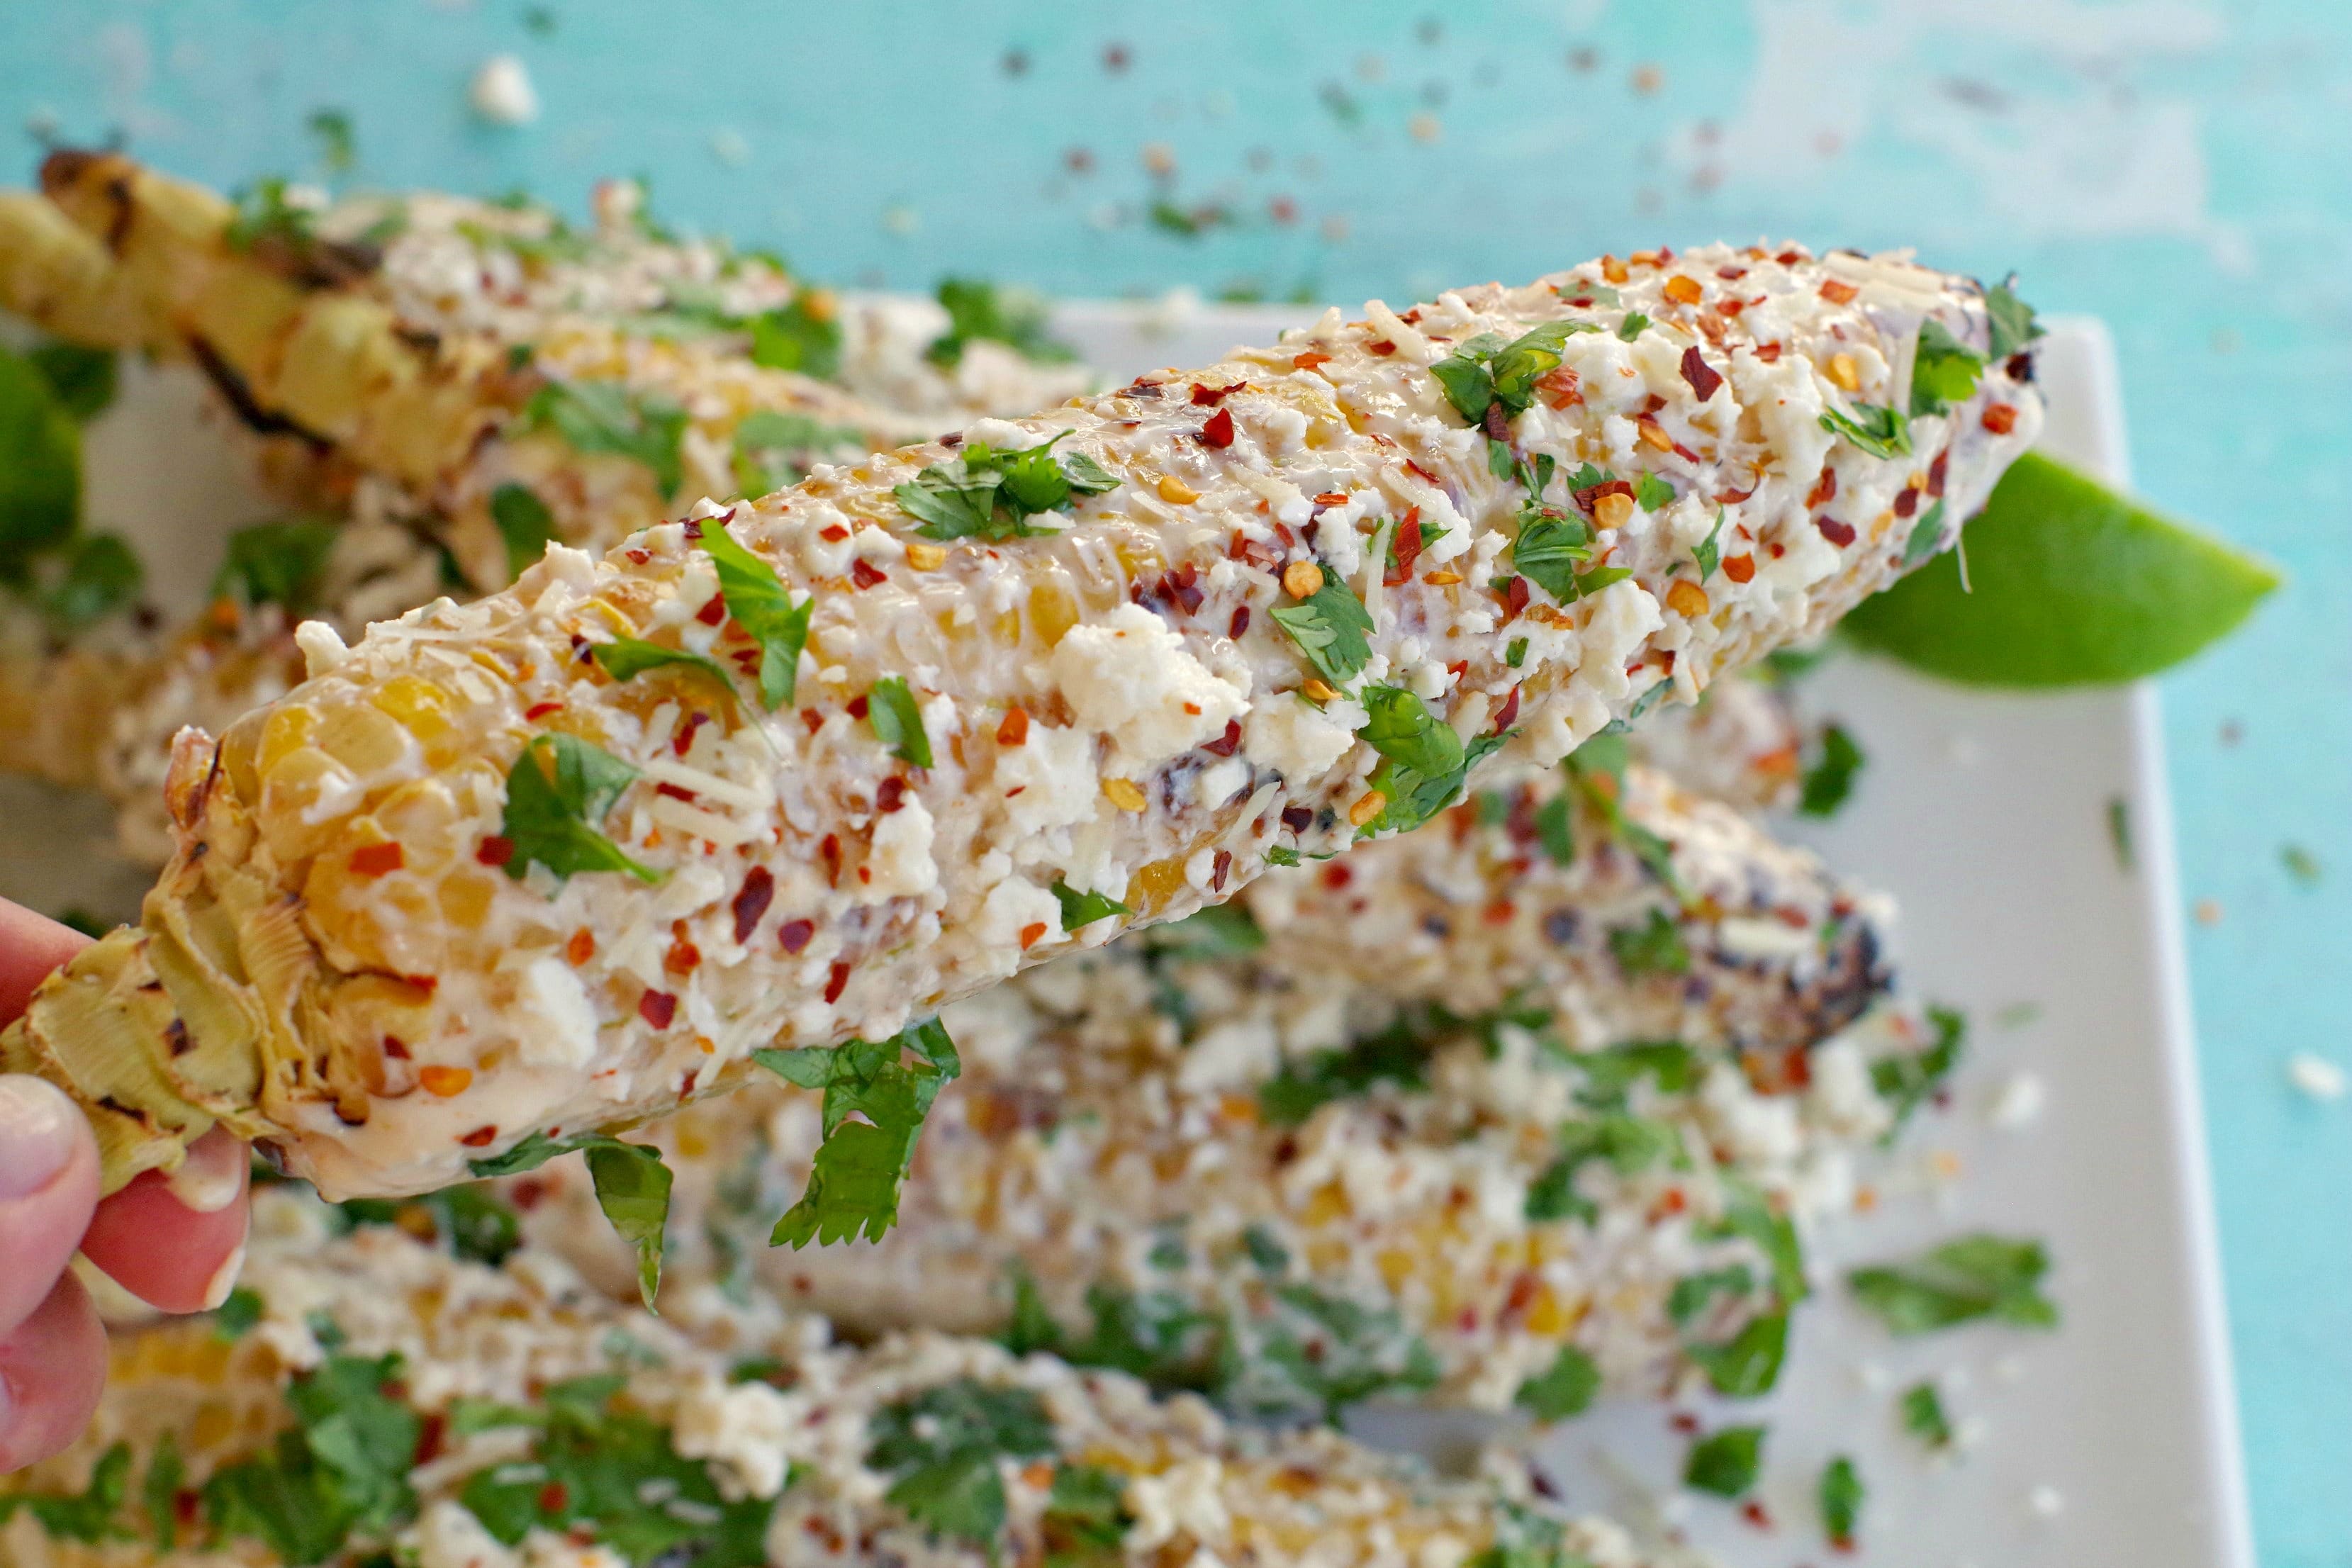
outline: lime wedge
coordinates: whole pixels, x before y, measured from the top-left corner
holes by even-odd
[[[2180,663],[2235,627],[2281,580],[2271,567],[2231,546],[2163,517],[2047,456],[2030,452],[2012,466],[1962,537],[1969,583],[1964,590],[1957,552],[1947,553],[1856,608],[1842,625],[1854,643],[1954,681],[1995,687],[2043,688],[2129,681]]]

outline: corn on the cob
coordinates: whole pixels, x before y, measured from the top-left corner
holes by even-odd
[[[105,244],[73,223],[57,206],[31,193],[0,190],[0,307],[61,338],[92,347],[152,349],[170,353],[173,340],[134,279],[116,265]]]
[[[675,1169],[671,1268],[686,1278],[750,1270],[772,1289],[858,1332],[906,1326],[999,1331],[1016,1308],[1011,1282],[1025,1273],[1076,1354],[1153,1353],[1152,1374],[1182,1382],[1221,1366],[1222,1393],[1243,1403],[1300,1391],[1270,1376],[1310,1303],[1361,1309],[1349,1354],[1359,1390],[1499,1408],[1571,1347],[1616,1387],[1655,1389],[1696,1373],[1754,1394],[1769,1384],[1769,1356],[1735,1366],[1721,1346],[1775,1349],[1802,1283],[1778,1217],[1803,1226],[1848,1200],[1848,1156],[1889,1127],[1870,1063],[1916,1052],[1915,1022],[1885,1002],[1885,910],[1730,812],[1629,769],[1619,797],[1570,802],[1552,783],[1486,793],[1427,830],[1370,846],[1329,866],[1269,874],[1202,927],[1171,927],[1036,970],[944,1016],[967,1060],[958,1102],[921,1144],[897,1231],[884,1247],[768,1252],[760,1236],[803,1184],[821,1132],[816,1098],[771,1085],[694,1108],[648,1130]],[[528,1233],[619,1289],[631,1268],[602,1244],[582,1172],[567,1162],[503,1185]]]
[[[1988,307],[1974,285],[1894,260],[1716,247],[1450,295],[1402,319],[1382,305],[1214,366],[832,471],[753,505],[647,530],[602,562],[558,547],[509,592],[376,626],[356,647],[306,626],[311,679],[212,742],[183,735],[169,783],[181,847],[134,931],[109,937],[49,984],[4,1039],[7,1059],[66,1083],[98,1119],[110,1181],[174,1158],[188,1132],[219,1119],[335,1195],[428,1190],[529,1140],[629,1123],[742,1079],[752,1049],[878,1038],[1031,963],[1229,896],[1272,859],[1324,855],[1436,811],[1490,755],[1549,765],[1611,722],[1828,625],[1848,605],[1948,541],[2039,424],[2027,356],[1983,363]],[[1906,421],[1922,323],[1981,368],[1969,395]],[[1455,405],[1472,383],[1492,397],[1473,423]]]
[[[497,1268],[459,1260],[391,1228],[333,1237],[319,1205],[265,1193],[245,1294],[230,1317],[151,1329],[121,1338],[104,1405],[88,1439],[60,1459],[0,1483],[0,1552],[15,1568],[270,1568],[393,1560],[424,1568],[607,1568],[618,1563],[975,1564],[1076,1552],[1102,1565],[1210,1560],[1260,1567],[1509,1563],[1633,1568],[1643,1557],[1606,1521],[1563,1520],[1531,1503],[1523,1468],[1448,1482],[1318,1427],[1281,1434],[1230,1426],[1194,1397],[1157,1403],[1132,1378],[928,1334],[855,1351],[828,1345],[821,1321],[785,1318],[768,1301],[677,1300],[667,1321],[611,1307],[555,1260],[524,1251]],[[117,1444],[114,1477],[141,1479],[107,1506],[102,1468]]]

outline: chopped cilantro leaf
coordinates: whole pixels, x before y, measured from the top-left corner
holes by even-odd
[[[264,1309],[262,1298],[250,1288],[237,1287],[214,1312],[214,1331],[220,1339],[231,1342],[239,1339],[260,1321]]]
[[[1687,1093],[1696,1086],[1702,1065],[1699,1054],[1680,1041],[1630,1041],[1620,1045],[1570,1053],[1565,1059],[1583,1075],[1586,1083],[1578,1095],[1579,1102],[1592,1110],[1624,1110],[1631,1089],[1644,1077],[1650,1078],[1662,1094]]]
[[[1680,1278],[1668,1297],[1668,1313],[1678,1329],[1688,1329],[1719,1298],[1735,1300],[1745,1297],[1754,1289],[1754,1275],[1745,1264],[1736,1264]]]
[[[1645,471],[1637,475],[1633,484],[1636,502],[1644,511],[1654,512],[1676,500],[1676,493],[1672,485],[1654,473]]]
[[[1866,759],[1845,728],[1832,722],[1822,731],[1819,754],[1804,771],[1798,810],[1801,815],[1818,818],[1831,817],[1845,804]]]
[[[296,1424],[280,1435],[274,1452],[216,1470],[201,1490],[206,1515],[219,1535],[259,1539],[290,1564],[314,1564],[328,1560],[354,1531],[382,1533],[413,1511],[414,1499],[407,1483],[421,1430],[420,1417],[385,1391],[402,1371],[396,1355],[374,1359],[332,1353],[313,1371],[296,1378],[285,1393]]]
[[[699,543],[713,561],[725,608],[736,624],[761,647],[759,687],[761,704],[771,712],[793,700],[796,688],[797,665],[804,646],[814,605],[813,595],[796,605],[773,567],[735,539],[715,518],[702,523]]]
[[[268,242],[295,247],[307,247],[313,237],[314,215],[309,208],[289,201],[289,184],[284,178],[271,175],[233,194],[234,213],[223,235],[231,250],[248,253]]]
[[[1004,450],[978,440],[965,442],[950,466],[930,465],[892,492],[903,510],[925,524],[917,531],[936,541],[975,537],[996,542],[1039,532],[1028,524],[1028,518],[1069,508],[1076,497],[1103,494],[1121,482],[1085,453],[1056,457],[1052,448],[1072,432],[1066,430],[1034,447]]]
[[[1334,686],[1344,686],[1360,673],[1370,657],[1369,637],[1375,626],[1371,617],[1353,591],[1335,573],[1326,571],[1320,587],[1307,598],[1276,605],[1270,612],[1315,669]]]
[[[143,566],[135,552],[120,536],[110,533],[77,532],[55,555],[37,596],[38,605],[52,626],[68,632],[84,627],[133,601],[143,582]]]
[[[877,679],[869,689],[867,716],[870,728],[885,747],[914,767],[928,768],[933,764],[933,756],[919,704],[904,677],[891,676]]]
[[[1881,458],[1892,458],[1910,454],[1912,447],[1907,420],[1901,411],[1890,406],[1857,404],[1855,416],[1834,410],[1822,412],[1819,421],[1822,427],[1843,437],[1863,450]]]
[[[887,1500],[934,1534],[992,1550],[1006,1523],[1006,1498],[999,1468],[999,1459],[1033,1460],[1055,1452],[1054,1425],[1039,1394],[1024,1387],[994,1387],[967,1377],[933,1387],[877,1411],[869,1421],[866,1465],[895,1477]]]
[[[865,449],[862,437],[855,430],[826,426],[804,415],[761,408],[747,416],[738,426],[734,436],[733,473],[742,495],[759,497],[800,482],[812,464],[829,455],[844,456]]]
[[[1589,1162],[1603,1160],[1622,1175],[1633,1175],[1664,1159],[1674,1159],[1679,1151],[1679,1134],[1668,1124],[1614,1110],[1562,1124],[1556,1138],[1560,1152],[1529,1184],[1524,1210],[1529,1220],[1547,1221],[1573,1218],[1591,1223],[1598,1218],[1598,1208],[1576,1188],[1576,1175]]]
[[[601,1136],[585,1144],[585,1156],[597,1205],[617,1235],[635,1249],[641,1300],[652,1310],[659,1286],[673,1174],[656,1148]]]
[[[1918,339],[1912,380],[1910,414],[1914,418],[1939,415],[1974,394],[1985,366],[1985,359],[1956,338],[1941,322],[1931,317],[1925,321]]]
[[[1721,1219],[1703,1228],[1709,1238],[1738,1237],[1748,1240],[1762,1253],[1772,1269],[1771,1287],[1778,1300],[1786,1306],[1800,1302],[1811,1292],[1804,1278],[1801,1248],[1793,1224],[1785,1215],[1776,1213],[1763,1194],[1745,1180],[1727,1174],[1724,1178],[1726,1195]]]
[[[1147,929],[1141,939],[1148,952],[1165,961],[1190,962],[1240,957],[1261,950],[1265,945],[1265,935],[1248,909],[1232,903],[1206,906],[1189,917]]]
[[[1633,342],[1650,324],[1650,319],[1643,313],[1636,311],[1626,314],[1618,330],[1617,335],[1622,342]]]
[[[1643,925],[1613,929],[1608,934],[1608,945],[1622,971],[1629,975],[1657,973],[1680,975],[1688,973],[1692,957],[1677,921],[1663,909],[1651,910]]]
[[[1322,1105],[1364,1093],[1377,1084],[1387,1082],[1407,1090],[1425,1088],[1430,1043],[1409,1017],[1402,1017],[1388,1027],[1340,1047],[1317,1050],[1299,1059],[1286,1059],[1278,1072],[1259,1086],[1260,1110],[1269,1124],[1286,1127],[1301,1125]]]
[[[1567,867],[1573,862],[1575,855],[1571,801],[1566,792],[1550,796],[1535,813],[1533,823],[1538,843],[1555,866]]]
[[[1716,572],[1719,563],[1719,539],[1726,519],[1725,508],[1719,504],[1714,522],[1708,534],[1694,551],[1694,559],[1699,569],[1700,579],[1702,583]]]
[[[1533,581],[1563,605],[1582,596],[1584,592],[1577,573],[1591,558],[1593,535],[1589,524],[1557,510],[1530,502],[1521,507],[1518,531],[1513,544],[1511,561],[1515,571]]]
[[[1996,359],[2005,359],[2022,350],[2031,342],[2045,334],[2036,321],[2034,310],[2015,295],[2012,279],[1986,291],[1986,301],[1990,319],[1991,355]]]
[[[759,1050],[754,1061],[796,1086],[823,1091],[821,1142],[804,1194],[776,1222],[770,1245],[828,1244],[845,1239],[880,1240],[897,1220],[900,1186],[925,1118],[941,1087],[961,1075],[961,1059],[943,1026],[931,1018],[878,1044],[852,1038],[838,1047]]]
[[[1060,902],[1063,928],[1066,932],[1076,931],[1101,920],[1131,912],[1128,907],[1105,894],[1090,889],[1082,891],[1071,888],[1058,877],[1050,889]]]
[[[1530,639],[1524,637],[1513,638],[1507,646],[1506,656],[1506,667],[1516,669],[1523,668]]]
[[[658,395],[635,393],[618,382],[584,380],[550,383],[535,393],[524,411],[526,426],[550,428],[580,453],[614,455],[637,462],[648,470],[663,500],[672,497],[684,480],[680,445],[689,420],[684,409]]]
[[[829,294],[802,289],[786,304],[754,316],[749,323],[751,338],[751,363],[766,368],[795,372],[819,379],[833,379],[838,373],[843,333]]]
[[[1901,563],[1906,569],[1916,567],[1934,553],[1942,542],[1944,502],[1939,498],[1919,516],[1907,537]]]
[[[341,532],[338,524],[321,518],[298,517],[250,525],[235,531],[229,537],[226,557],[211,587],[215,597],[229,597],[249,606],[274,603],[297,615],[313,607],[328,559]]]
[[[1514,1398],[1514,1404],[1529,1411],[1539,1422],[1554,1423],[1580,1414],[1589,1407],[1601,1388],[1601,1375],[1592,1357],[1573,1344],[1562,1344],[1549,1368],[1522,1383]]]
[[[179,1497],[187,1475],[175,1436],[168,1429],[160,1436],[151,1456],[142,1484],[142,1510],[145,1514],[157,1548],[168,1553],[177,1545]]]
[[[497,486],[488,505],[494,524],[504,544],[509,574],[517,576],[543,556],[547,544],[557,537],[553,513],[537,493],[520,483],[509,481]]]
[[[1832,1544],[1842,1549],[1849,1549],[1853,1542],[1866,1491],[1853,1460],[1843,1455],[1833,1458],[1824,1468],[1818,1484],[1817,1496],[1825,1531]]]
[[[1066,1465],[1056,1468],[1050,1485],[1046,1509],[1039,1523],[1045,1549],[1044,1568],[1108,1568],[1125,1560],[1121,1546],[1133,1518],[1125,1509],[1126,1481],[1117,1473],[1091,1466]]]
[[[593,645],[590,650],[593,660],[616,681],[626,681],[653,669],[676,668],[708,679],[731,697],[735,689],[727,669],[711,658],[682,648],[668,647],[633,637],[618,636],[610,641]]]
[[[484,1184],[460,1184],[404,1200],[354,1199],[334,1205],[336,1223],[350,1226],[363,1225],[400,1225],[406,1228],[423,1221],[458,1258],[496,1266],[520,1245],[520,1215]]]
[[[1938,1093],[1961,1058],[1968,1026],[1964,1015],[1950,1007],[1930,1006],[1927,1014],[1937,1036],[1932,1045],[1923,1051],[1895,1053],[1872,1061],[1871,1073],[1874,1089],[1892,1111],[1892,1121],[1885,1140],[1889,1142],[1920,1104]]]
[[[356,137],[352,118],[348,112],[336,108],[321,108],[307,116],[305,125],[318,144],[321,161],[330,174],[341,174],[352,169],[357,160]]]
[[[80,499],[80,437],[73,416],[52,393],[48,381],[31,361],[0,349],[0,576],[15,581],[30,552],[64,542],[76,528]]]
[[[1683,1476],[1685,1486],[1727,1499],[1736,1499],[1750,1491],[1758,1479],[1766,1428],[1759,1425],[1727,1427],[1696,1440],[1687,1455]]]
[[[1235,1313],[1225,1324],[1227,1344],[1213,1394],[1226,1407],[1252,1417],[1312,1416],[1335,1424],[1345,1408],[1384,1393],[1427,1390],[1436,1384],[1441,1371],[1426,1342],[1408,1329],[1396,1307],[1384,1301],[1373,1306],[1297,1283],[1275,1287],[1265,1314]]]
[[[1690,1361],[1704,1372],[1716,1393],[1730,1397],[1753,1398],[1769,1392],[1776,1384],[1784,1360],[1790,1320],[1786,1308],[1755,1316],[1730,1340],[1717,1343],[1696,1343],[1685,1347]]]
[[[1045,303],[1023,290],[1000,289],[983,280],[950,278],[940,282],[936,297],[950,317],[949,330],[928,347],[926,356],[932,363],[950,369],[960,363],[966,344],[975,339],[1003,342],[1033,363],[1058,363],[1075,361],[1076,352],[1049,336]]]
[[[110,405],[117,393],[119,357],[114,350],[89,348],[61,341],[34,346],[26,356],[47,384],[55,403],[77,422],[87,423]]]
[[[1992,1320],[2027,1328],[2052,1328],[2058,1322],[2058,1310],[2039,1289],[2049,1264],[2042,1244],[1977,1232],[1946,1244],[1908,1264],[1861,1268],[1849,1273],[1848,1283],[1859,1301],[1899,1336],[1919,1335],[1976,1320]]]
[[[1368,783],[1386,799],[1381,810],[1360,827],[1359,837],[1385,830],[1406,831],[1427,821],[1460,796],[1470,768],[1502,739],[1486,735],[1466,749],[1451,725],[1409,688],[1369,686],[1361,695],[1370,718],[1359,735],[1384,758]]]
[[[1498,334],[1483,333],[1467,341],[1452,355],[1431,367],[1455,412],[1472,427],[1487,426],[1489,407],[1499,404],[1503,419],[1516,418],[1532,404],[1536,381],[1560,364],[1566,338],[1576,333],[1599,331],[1591,323],[1568,319],[1543,323],[1507,343]],[[1503,473],[1509,471],[1507,453]]]
[[[50,1539],[98,1545],[111,1540],[136,1540],[136,1536],[118,1521],[127,1494],[131,1455],[128,1443],[118,1442],[106,1450],[94,1468],[85,1489],[78,1493],[29,1492],[0,1497],[0,1526],[20,1510],[30,1511]]]
[[[541,864],[562,879],[583,871],[620,870],[648,883],[661,880],[660,874],[629,858],[595,826],[639,773],[634,766],[576,736],[558,731],[538,734],[523,749],[509,773],[500,835],[513,847],[505,868],[511,879],[520,879],[530,863]]]
[[[1936,1386],[1931,1381],[1922,1381],[1906,1389],[1901,1396],[1900,1405],[1905,1429],[1932,1449],[1944,1451],[1953,1445],[1955,1435]]]
[[[1266,1226],[1254,1223],[1244,1230],[1243,1237],[1244,1247],[1253,1263],[1263,1270],[1278,1273],[1288,1268],[1290,1253]]]

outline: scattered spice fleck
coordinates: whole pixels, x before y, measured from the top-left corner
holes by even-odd
[[[2315,855],[2302,845],[2288,843],[2281,847],[2280,855],[2282,863],[2292,879],[2302,888],[2308,889],[2317,886],[2322,879],[2322,867]],[[355,854],[353,866],[357,869],[357,858]]]
[[[2290,1084],[2302,1095],[2315,1101],[2331,1102],[2342,1099],[2347,1091],[2347,1078],[2344,1068],[2309,1052],[2297,1052],[2288,1058],[2286,1072]]]
[[[2123,796],[2110,797],[2105,808],[2105,818],[2109,840],[2118,867],[2126,873],[2132,872],[2136,866],[2128,803]]]
[[[2210,899],[2199,900],[2194,908],[2194,917],[2200,924],[2210,927],[2219,924],[2223,915],[2222,907],[2218,901]]]

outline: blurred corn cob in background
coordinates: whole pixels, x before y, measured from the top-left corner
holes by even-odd
[[[788,1317],[764,1298],[678,1292],[664,1320],[611,1305],[554,1258],[522,1250],[493,1265],[464,1260],[389,1227],[342,1234],[331,1210],[282,1189],[260,1194],[247,1281],[223,1313],[120,1335],[100,1416],[74,1451],[0,1482],[0,1555],[15,1568],[352,1568],[390,1561],[429,1568],[589,1568],[677,1562],[745,1568],[818,1562],[1229,1563],[1506,1568],[1633,1568],[1644,1559],[1606,1521],[1565,1520],[1534,1501],[1522,1461],[1497,1459],[1478,1478],[1447,1481],[1318,1427],[1277,1434],[1233,1426],[1190,1396],[1158,1403],[1132,1378],[925,1333],[857,1351],[830,1346],[821,1320]]]
[[[695,1107],[647,1130],[676,1170],[670,1266],[681,1278],[757,1284],[861,1334],[909,1326],[998,1334],[1213,1395],[1241,1412],[1321,1413],[1366,1396],[1566,1415],[1603,1387],[1655,1394],[1696,1381],[1742,1395],[1769,1389],[1804,1279],[1801,1236],[1854,1205],[1852,1156],[1884,1137],[1952,1064],[1951,1021],[1928,1028],[1890,1001],[1885,907],[1734,816],[1635,767],[1616,778],[1588,767],[1582,776],[1485,792],[1428,828],[1322,865],[1271,873],[1223,909],[1036,970],[945,1014],[966,1076],[920,1146],[895,1233],[880,1247],[772,1251],[767,1227],[801,1188],[823,1133],[819,1096],[772,1085]],[[565,1161],[493,1188],[531,1237],[616,1291],[630,1289],[634,1264],[595,1222],[585,1173]]]

